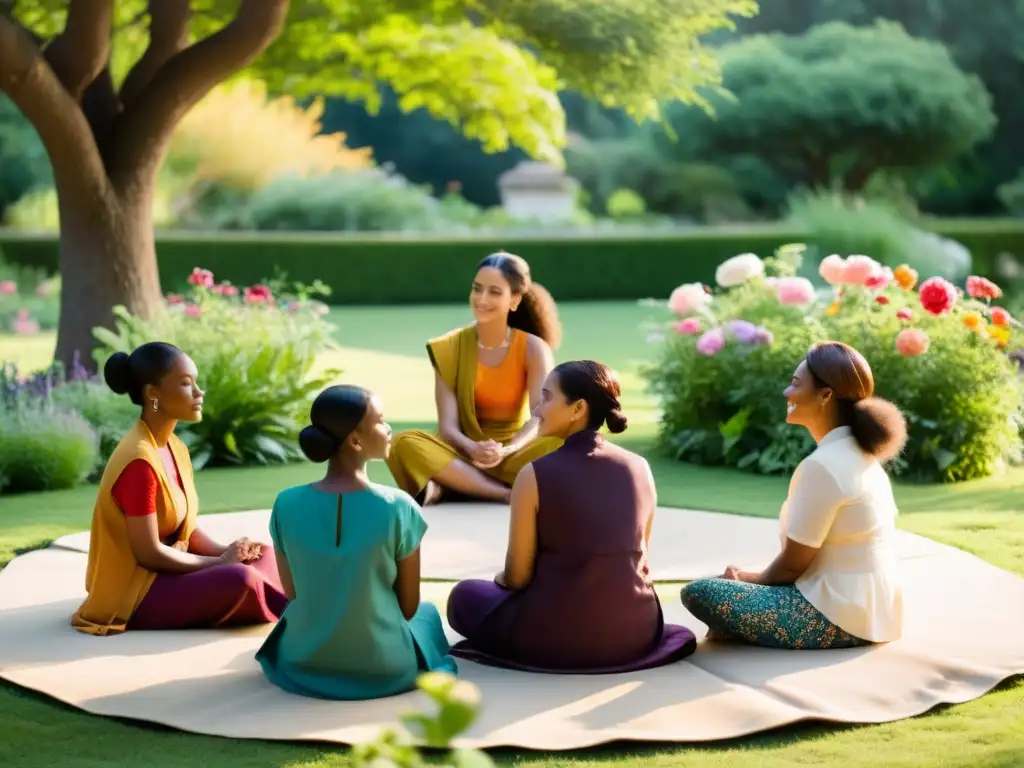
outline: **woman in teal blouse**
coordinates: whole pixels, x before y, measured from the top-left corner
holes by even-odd
[[[390,696],[413,690],[420,673],[432,670],[457,671],[436,606],[420,602],[420,544],[427,527],[416,502],[406,492],[369,482],[365,469],[367,461],[386,458],[392,437],[377,398],[360,387],[334,385],[320,394],[311,408],[311,424],[300,433],[300,446],[309,460],[329,463],[325,477],[316,483],[289,488],[277,495],[271,515],[270,530],[282,584],[291,602],[256,656],[269,680],[287,692],[325,699],[363,700]]]

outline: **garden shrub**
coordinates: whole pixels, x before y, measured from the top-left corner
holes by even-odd
[[[98,439],[95,432],[83,416],[70,409],[56,407],[37,400],[31,400],[12,405],[6,401],[0,412],[0,493],[13,493],[55,490],[72,488],[87,477],[96,464],[98,452]]]
[[[2,403],[5,413],[27,408],[34,413],[39,411],[68,413],[73,412],[82,417],[95,433],[97,444],[95,461],[85,479],[96,480],[100,477],[108,459],[126,432],[139,417],[139,408],[125,398],[117,396],[106,385],[101,376],[91,374],[76,360],[70,371],[65,371],[61,363],[54,363],[47,369],[25,376],[19,375],[17,368],[8,362],[0,368],[0,388],[3,396]]]
[[[241,290],[227,283],[214,284],[212,272],[196,268],[188,278],[189,288],[187,295],[168,295],[166,308],[147,322],[133,316],[123,307],[115,307],[116,331],[98,328],[93,331],[100,344],[94,355],[100,366],[116,351],[129,352],[144,342],[160,340],[176,345],[193,359],[199,371],[199,385],[205,392],[202,422],[179,425],[180,435],[190,449],[195,469],[205,466],[283,463],[300,458],[296,436],[307,420],[311,398],[340,375],[340,370],[322,369],[317,357],[336,346],[332,340],[333,326],[323,318],[328,308],[312,297],[325,290],[322,285],[296,286],[294,296],[283,292],[283,284],[255,285]]]
[[[832,253],[869,254],[883,264],[892,267],[906,263],[921,274],[941,276],[953,281],[962,281],[972,269],[971,253],[960,244],[918,228],[906,218],[898,205],[880,200],[870,200],[834,194],[795,194],[790,202],[788,222],[805,233],[813,260],[818,260]]]
[[[918,275],[906,265],[891,271],[868,257],[828,257],[818,269],[831,288],[817,292],[807,279],[796,276],[803,262],[803,246],[787,246],[765,262],[750,253],[725,262],[718,270],[719,291],[711,294],[698,284],[677,287],[668,304],[678,318],[665,333],[661,358],[644,373],[662,402],[661,445],[678,459],[769,474],[790,472],[815,446],[804,429],[786,425],[783,392],[811,344],[825,339],[846,342],[863,353],[873,368],[877,395],[898,404],[908,419],[909,438],[905,451],[890,464],[892,474],[910,479],[960,481],[993,475],[1021,457],[1024,414],[1024,380],[1010,354],[1020,327],[997,304],[999,288],[978,278],[968,278],[966,297],[942,277],[923,282],[924,294],[915,289]],[[936,306],[936,294],[952,306]]]

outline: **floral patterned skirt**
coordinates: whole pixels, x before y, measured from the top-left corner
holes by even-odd
[[[870,644],[870,642],[853,636],[831,622],[807,601],[795,586],[767,586],[717,578],[694,581],[681,590],[682,603],[692,615],[709,626],[710,630],[735,639],[762,646],[785,649],[814,649],[851,648]]]

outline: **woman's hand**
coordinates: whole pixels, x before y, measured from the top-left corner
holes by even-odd
[[[484,441],[476,443],[471,454],[471,458],[473,465],[480,469],[487,469],[492,468],[500,464],[505,459],[505,447],[499,443],[493,440]]]
[[[719,578],[736,581],[751,583],[757,583],[759,574],[742,570],[736,566],[728,566],[725,570],[724,574]]]
[[[262,555],[262,544],[253,542],[244,537],[229,544],[220,557],[221,561],[226,564],[235,563],[241,563],[245,564],[259,559]]]

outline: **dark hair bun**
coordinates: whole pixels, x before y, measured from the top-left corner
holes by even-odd
[[[853,403],[851,425],[852,434],[862,449],[880,461],[887,461],[901,453],[907,439],[907,424],[903,415],[897,407],[889,401],[875,397],[868,397]]]
[[[132,379],[129,355],[121,351],[117,351],[105,362],[103,373],[105,382],[112,391],[119,395],[127,394],[131,388]]]
[[[305,456],[312,462],[321,463],[330,459],[337,451],[340,446],[339,442],[333,435],[314,425],[309,425],[300,432],[298,439],[300,448]]]
[[[609,412],[605,419],[605,422],[609,431],[614,434],[622,433],[627,429],[628,420],[620,408],[615,408]]]

